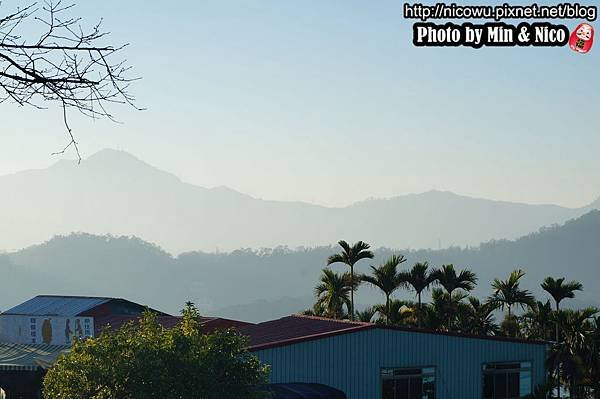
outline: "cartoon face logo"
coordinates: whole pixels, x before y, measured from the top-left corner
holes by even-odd
[[[591,25],[586,23],[582,23],[575,29],[571,35],[569,43],[570,48],[575,51],[584,54],[590,51],[592,47],[593,43],[594,33],[594,29]]]
[[[576,31],[576,33],[577,37],[586,41],[590,40],[592,38],[593,32],[593,28],[588,24],[581,24],[579,28]]]

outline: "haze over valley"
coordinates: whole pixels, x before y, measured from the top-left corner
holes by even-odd
[[[333,246],[291,249],[286,247],[257,250],[246,249],[225,253],[188,252],[175,257],[156,246],[138,238],[74,234],[64,237],[56,237],[42,244],[0,255],[0,274],[5,282],[0,302],[0,309],[5,309],[31,296],[44,293],[125,297],[135,301],[151,304],[160,310],[177,313],[185,301],[191,300],[198,304],[203,313],[251,321],[266,320],[307,309],[313,302],[313,290],[328,256],[339,250]],[[477,273],[479,280],[475,294],[483,298],[490,294],[490,281],[496,277],[505,278],[514,269],[521,268],[527,272],[522,285],[544,299],[539,284],[547,276],[563,276],[583,282],[585,289],[572,304],[599,305],[600,289],[594,282],[600,280],[600,210],[591,212],[564,225],[547,228],[514,241],[492,241],[473,248],[451,248],[439,250],[376,249],[374,260],[361,262],[356,269],[358,273],[366,273],[370,264],[380,264],[393,253],[405,255],[408,260],[401,268],[408,267],[418,261],[428,260],[432,266],[452,263],[459,267],[468,267]],[[357,303],[377,303],[383,300],[379,292],[366,286],[359,289]],[[402,290],[399,297],[414,300],[412,294]],[[347,271],[345,265],[333,265],[334,271]]]

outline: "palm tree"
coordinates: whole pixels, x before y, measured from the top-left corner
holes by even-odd
[[[453,264],[443,265],[442,268],[434,272],[433,275],[435,279],[446,291],[450,296],[456,290],[460,289],[469,292],[473,290],[477,281],[475,273],[468,269],[462,269],[458,275],[457,274]]]
[[[548,277],[542,282],[541,287],[552,296],[555,302],[557,312],[560,312],[560,302],[565,299],[570,298],[574,298],[576,291],[584,289],[581,283],[573,281],[565,283],[565,278],[561,278],[555,279],[551,277]],[[557,343],[560,343],[560,324],[557,317],[557,320],[555,326],[555,338]],[[560,399],[560,374],[558,377],[558,396]],[[558,368],[556,373],[559,373]]]
[[[374,307],[378,313],[384,316],[386,325],[400,325],[413,324],[414,307],[412,303],[396,299],[391,299],[389,304],[386,306],[385,304],[375,305]]]
[[[447,265],[443,265],[442,268],[434,272],[433,275],[438,284],[442,286],[448,295],[445,299],[441,297],[439,298],[448,305],[450,308],[446,310],[447,318],[446,322],[448,331],[452,328],[452,320],[456,317],[459,304],[467,295],[460,292],[455,293],[455,290],[469,292],[473,290],[477,281],[475,273],[468,269],[463,269],[457,274],[453,264],[449,264]]]
[[[494,305],[487,302],[481,302],[477,297],[469,296],[466,306],[461,306],[462,312],[459,313],[459,319],[462,319],[461,328],[462,331],[467,333],[479,335],[495,335],[498,331],[498,327],[495,322],[493,313],[494,311]]]
[[[507,307],[509,320],[512,316],[512,308],[515,304],[521,306],[523,309],[527,306],[534,306],[534,297],[529,291],[520,288],[520,279],[526,274],[521,270],[516,270],[512,272],[507,280],[501,280],[497,278],[491,283],[494,290],[493,294],[488,300],[503,310]]]
[[[586,363],[589,365],[588,378],[590,382],[590,388],[592,388],[594,393],[594,399],[600,399],[600,316],[595,316],[592,321],[589,335],[588,336],[588,357]]]
[[[574,281],[564,283],[565,278],[561,278],[555,279],[551,277],[547,277],[540,286],[551,295],[555,302],[557,313],[560,309],[560,302],[565,299],[575,297],[575,291],[580,291],[584,288],[581,283]],[[556,342],[560,342],[560,330],[558,322],[556,325]]]
[[[363,259],[370,259],[374,258],[373,252],[369,250],[370,245],[360,240],[351,246],[345,241],[341,239],[338,243],[342,249],[342,252],[332,255],[328,258],[327,265],[330,265],[334,263],[343,263],[350,267],[351,295],[349,314],[350,314],[351,320],[354,320],[354,292],[355,288],[354,267],[356,263]]]
[[[317,298],[315,309],[322,309],[327,316],[336,319],[341,319],[344,315],[343,307],[346,306],[349,313],[351,306],[349,296],[352,289],[351,279],[349,273],[339,274],[326,267],[320,278],[320,283],[315,288],[315,294]]]
[[[361,322],[365,322],[368,323],[372,322],[373,318],[377,312],[377,310],[375,307],[371,306],[372,307],[368,307],[361,311],[357,311],[356,314],[356,319]]]
[[[305,310],[300,313],[303,315],[310,316],[327,317],[326,310],[323,304],[318,302],[314,304],[312,308],[308,309]]]
[[[362,281],[366,282],[380,289],[384,294],[386,298],[386,314],[389,314],[390,298],[394,291],[406,284],[404,280],[404,273],[399,273],[397,269],[400,264],[407,260],[401,255],[392,255],[386,262],[378,267],[370,266],[372,275],[365,275],[361,276]]]
[[[552,306],[549,300],[545,302],[537,301],[522,317],[524,324],[524,334],[528,339],[547,340],[551,340],[553,333],[553,313]]]
[[[404,279],[408,285],[410,285],[417,295],[418,301],[418,326],[422,327],[422,300],[421,296],[423,291],[427,289],[438,280],[435,272],[429,272],[429,265],[427,261],[422,263],[416,263],[410,271],[404,273]]]
[[[585,359],[589,355],[590,349],[588,344],[590,335],[593,334],[593,323],[590,322],[598,312],[598,309],[589,307],[579,310],[562,310],[555,312],[555,321],[561,326],[564,338],[563,342],[557,342],[554,347],[549,358],[549,362],[557,372],[557,382],[560,398],[561,374],[563,375],[569,387],[572,399],[580,385],[586,371]]]
[[[462,305],[464,305],[463,300],[469,296],[461,290],[456,291],[451,294],[442,289],[434,288],[432,292],[432,300],[427,309],[427,327],[432,329],[450,331],[455,329],[454,327],[453,320],[457,319]]]

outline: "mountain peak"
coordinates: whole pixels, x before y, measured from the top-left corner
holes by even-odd
[[[88,163],[112,164],[116,163],[121,164],[142,164],[151,167],[151,166],[133,155],[123,150],[119,150],[107,148],[99,151],[91,155],[82,162]]]

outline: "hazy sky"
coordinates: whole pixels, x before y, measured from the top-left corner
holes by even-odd
[[[144,113],[121,107],[113,110],[123,124],[75,118],[72,123],[86,157],[105,147],[127,150],[149,163],[178,175],[185,181],[204,186],[226,185],[259,198],[301,200],[330,205],[343,205],[372,196],[381,197],[437,189],[449,190],[463,194],[504,200],[581,206],[600,196],[600,132],[598,121],[600,98],[600,40],[588,55],[578,55],[567,48],[443,49],[412,48],[411,23],[403,19],[401,1],[223,1],[84,1],[74,11],[92,22],[103,16],[114,42],[131,42],[125,54],[142,80],[133,87]],[[58,160],[49,154],[64,145],[66,139],[59,110],[35,111],[4,104],[0,105],[0,174],[47,166]],[[3,14],[19,2],[9,0],[0,5]],[[569,21],[569,29],[581,21]]]

